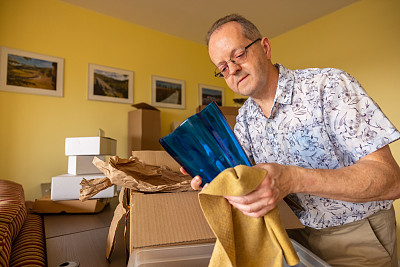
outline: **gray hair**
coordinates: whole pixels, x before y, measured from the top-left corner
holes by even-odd
[[[207,46],[209,45],[209,41],[212,34],[222,26],[227,23],[232,22],[236,22],[240,24],[242,26],[243,34],[247,39],[251,40],[255,40],[258,38],[262,38],[262,35],[254,24],[242,16],[237,14],[231,14],[219,19],[214,23],[210,29],[207,34],[206,39]]]

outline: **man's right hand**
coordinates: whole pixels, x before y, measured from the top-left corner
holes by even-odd
[[[198,190],[202,189],[201,184],[202,184],[202,180],[200,176],[195,176],[191,181],[191,186],[194,190]],[[182,167],[181,166],[180,170],[183,174],[188,175],[188,174],[184,168]]]

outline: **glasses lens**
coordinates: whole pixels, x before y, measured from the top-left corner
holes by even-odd
[[[215,71],[215,76],[218,77],[222,77],[226,76],[229,72],[229,68],[227,64],[223,64],[219,66],[218,66]]]
[[[245,62],[246,60],[246,56],[247,54],[245,49],[241,49],[241,50],[236,52],[233,57],[232,60],[233,63],[237,64],[241,64]]]
[[[215,74],[215,77],[219,78],[223,78],[224,77],[222,73],[218,71],[219,72],[215,72],[214,76]]]

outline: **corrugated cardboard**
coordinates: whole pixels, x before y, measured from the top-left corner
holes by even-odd
[[[74,200],[52,201],[49,194],[43,197],[35,200],[34,205],[33,203],[32,211],[38,213],[63,213],[61,212],[70,213],[96,213],[102,211],[105,206],[108,202],[105,200],[94,199],[83,202],[79,200]]]
[[[93,159],[96,156],[68,156],[68,173],[73,175],[88,174],[94,174],[101,173],[101,171],[92,163]],[[102,160],[104,161],[104,156],[98,155],[97,157]]]
[[[161,147],[158,141],[161,137],[161,126],[160,111],[156,108],[152,106],[145,103],[140,103],[132,105],[138,109],[128,112],[128,151],[143,150],[160,150]]]
[[[133,151],[131,156],[137,157],[139,160],[144,162],[144,163],[156,166],[168,166],[171,170],[179,172],[181,167],[169,154],[164,151]]]
[[[204,217],[198,202],[197,196],[198,192],[193,191],[189,192],[149,194],[131,194],[131,251],[136,248],[185,244],[214,242],[215,238]]]
[[[219,106],[220,109],[227,120],[228,123],[231,127],[233,130],[235,123],[236,125],[236,117],[238,114],[239,107],[227,106]],[[205,105],[201,105],[196,108],[196,112],[198,113],[199,112],[207,106]]]
[[[52,177],[51,190],[51,200],[78,200],[79,198],[81,186],[80,184],[83,178],[87,180],[105,177],[103,173],[99,174],[95,174],[77,175],[65,174]],[[115,185],[114,185],[96,194],[93,198],[110,198],[114,196]]]
[[[173,121],[172,123],[171,121],[170,130],[171,132],[175,130],[182,122],[180,121]]]
[[[97,137],[74,137],[66,138],[65,145],[65,156],[90,155],[116,155],[116,147],[117,141],[111,138],[105,137],[95,136]]]
[[[130,223],[130,252],[138,248],[189,244],[215,242],[215,237],[205,219],[199,204],[197,191],[193,192],[143,194],[132,192],[130,202],[131,202]],[[133,155],[148,164],[155,165],[166,165],[175,170],[180,169],[173,159],[164,151],[133,151]],[[283,200],[279,206],[282,221],[285,228],[288,229],[301,228],[303,226],[295,215]]]

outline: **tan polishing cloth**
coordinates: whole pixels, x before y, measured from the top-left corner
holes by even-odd
[[[241,165],[234,168],[227,169],[221,173],[206,187],[199,194],[199,199],[201,207],[206,218],[217,239],[209,266],[283,266],[283,254],[288,265],[295,265],[299,263],[299,259],[287,234],[281,223],[278,207],[274,209],[261,218],[255,218],[247,216],[229,204],[229,202],[222,196],[242,196],[247,194],[257,188],[265,176],[266,170]]]

